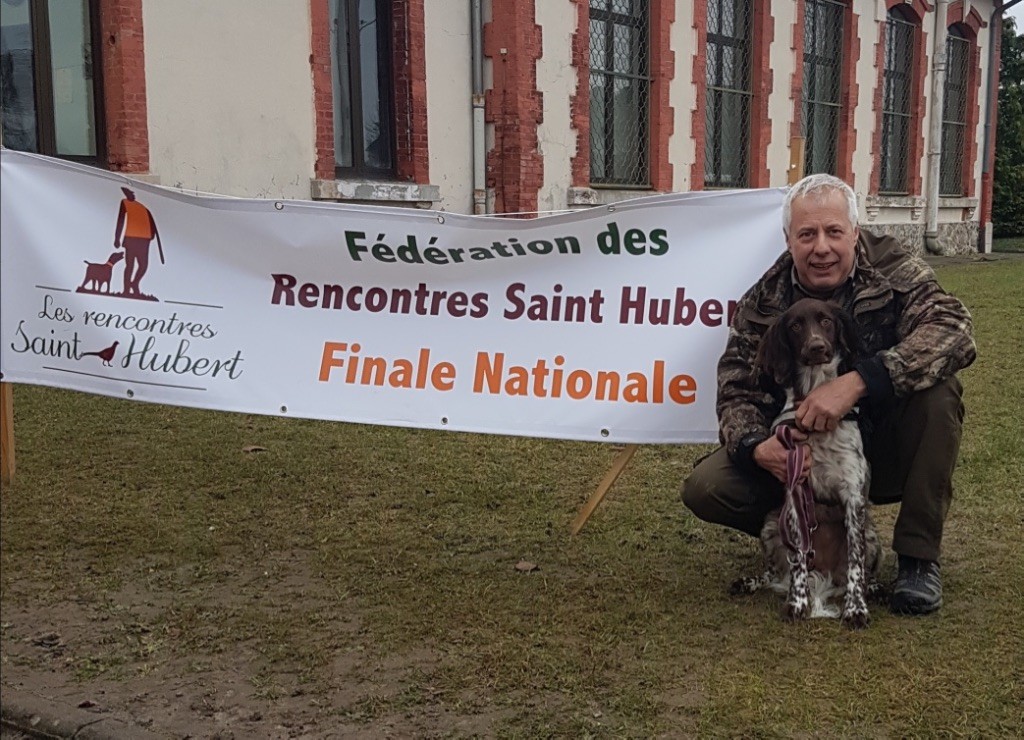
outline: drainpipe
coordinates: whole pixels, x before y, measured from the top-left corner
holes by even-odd
[[[925,248],[928,253],[937,254],[945,254],[947,250],[942,247],[938,238],[938,204],[940,185],[940,173],[942,149],[942,125],[945,83],[947,64],[948,7],[950,0],[938,0],[935,9],[935,27],[933,35],[932,72],[932,92],[929,125],[929,147],[927,165],[926,220],[925,241]]]
[[[998,70],[999,59],[996,55],[997,37],[1001,37],[1002,31],[1003,12],[1018,4],[1022,0],[1011,0],[1007,2],[996,2],[989,20],[989,40],[987,78],[985,87],[986,101],[984,108],[985,113],[984,134],[982,156],[983,163],[982,178],[983,183],[986,175],[990,175],[990,180],[994,178],[994,150],[991,146],[993,123],[998,107],[998,92],[993,83]],[[986,236],[985,223],[979,223],[979,252],[990,252],[990,244]],[[985,212],[988,199],[987,192],[983,189],[981,195],[981,203],[979,209],[979,219]]]
[[[474,214],[487,214],[487,202],[485,182],[485,116],[482,38],[483,31],[482,8],[482,0],[471,0],[472,73],[472,129],[473,209]]]

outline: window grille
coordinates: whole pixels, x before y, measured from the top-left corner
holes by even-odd
[[[391,26],[390,3],[386,0],[329,0],[331,28],[332,87],[336,169],[337,176],[352,175],[384,176],[394,173],[394,123],[392,111],[393,90],[391,80]]]
[[[591,183],[598,184],[640,187],[649,186],[649,110],[650,82],[649,63],[650,55],[648,1],[644,0],[590,0],[590,123]]]
[[[749,182],[749,153],[752,88],[751,75],[752,0],[709,0],[707,16],[707,88],[705,134],[705,168],[704,183],[706,187],[746,187]]]
[[[963,167],[965,150],[967,117],[967,100],[971,44],[964,31],[957,25],[950,27],[946,45],[947,57],[947,67],[944,89],[940,170],[940,195],[964,196]]]
[[[911,102],[915,56],[915,40],[916,24],[909,21],[902,15],[902,8],[896,7],[889,11],[885,34],[885,50],[883,76],[883,102],[882,145],[880,171],[880,192],[890,194],[906,194],[908,190],[908,154],[910,146],[911,124]]]
[[[840,98],[843,57],[842,53],[844,30],[845,6],[835,0],[807,0],[805,7],[803,87],[803,131],[805,139],[805,174],[824,173],[835,174],[837,169],[837,155],[841,106]]]

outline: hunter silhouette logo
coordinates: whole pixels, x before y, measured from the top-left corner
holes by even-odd
[[[134,191],[127,187],[121,187],[125,197],[121,201],[116,222],[113,245],[116,251],[110,254],[105,262],[98,263],[85,261],[86,269],[83,281],[75,292],[106,295],[157,302],[157,297],[142,292],[140,287],[141,281],[148,269],[151,242],[156,239],[161,264],[166,264],[160,235],[152,212],[136,199]],[[114,268],[122,260],[124,261],[122,287],[121,292],[111,292]]]

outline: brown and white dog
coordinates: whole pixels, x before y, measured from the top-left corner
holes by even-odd
[[[794,505],[787,505],[768,514],[760,536],[767,568],[762,577],[742,579],[733,584],[733,593],[750,593],[766,586],[787,593],[784,616],[790,620],[840,616],[844,626],[855,629],[869,625],[867,597],[881,566],[881,548],[868,511],[870,472],[857,419],[848,417],[839,422],[835,431],[811,432],[806,443],[811,449],[810,485],[813,492],[813,513],[807,512],[812,525],[798,520]],[[852,320],[840,306],[819,300],[803,298],[782,314],[764,335],[757,356],[757,370],[786,390],[786,406],[772,427],[792,422],[794,410],[813,389],[839,376],[841,365],[852,362],[857,341]],[[802,529],[810,537],[804,548],[791,549],[784,541],[794,539],[786,534]],[[827,602],[844,593],[841,612]]]

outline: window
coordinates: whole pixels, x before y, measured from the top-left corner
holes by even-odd
[[[3,0],[0,16],[0,99],[3,145],[9,148],[103,165],[106,159],[102,97],[98,12],[96,0]]]
[[[391,81],[391,21],[389,0],[330,0],[332,78],[335,164],[337,176],[390,176],[394,174],[395,151],[393,119],[393,93]]]
[[[834,0],[806,0],[805,11],[803,85],[803,120],[805,143],[805,174],[822,173],[836,174],[841,107],[842,43],[844,31],[845,5]]]
[[[706,187],[746,187],[749,182],[750,119],[752,94],[751,64],[752,9],[750,0],[708,0],[706,80],[707,85],[704,183]]]
[[[912,113],[911,105],[915,56],[916,25],[898,5],[889,11],[884,35],[883,102],[880,177],[880,192],[891,194],[908,194],[908,176]]]
[[[940,170],[940,195],[961,196],[965,194],[963,165],[966,141],[969,64],[971,56],[971,43],[962,25],[950,26],[946,44],[947,62],[944,92]]]
[[[598,184],[645,187],[650,183],[649,160],[650,131],[649,126],[649,101],[651,78],[649,72],[649,30],[648,3],[644,0],[590,0],[589,38],[590,42],[590,122],[591,183]]]

